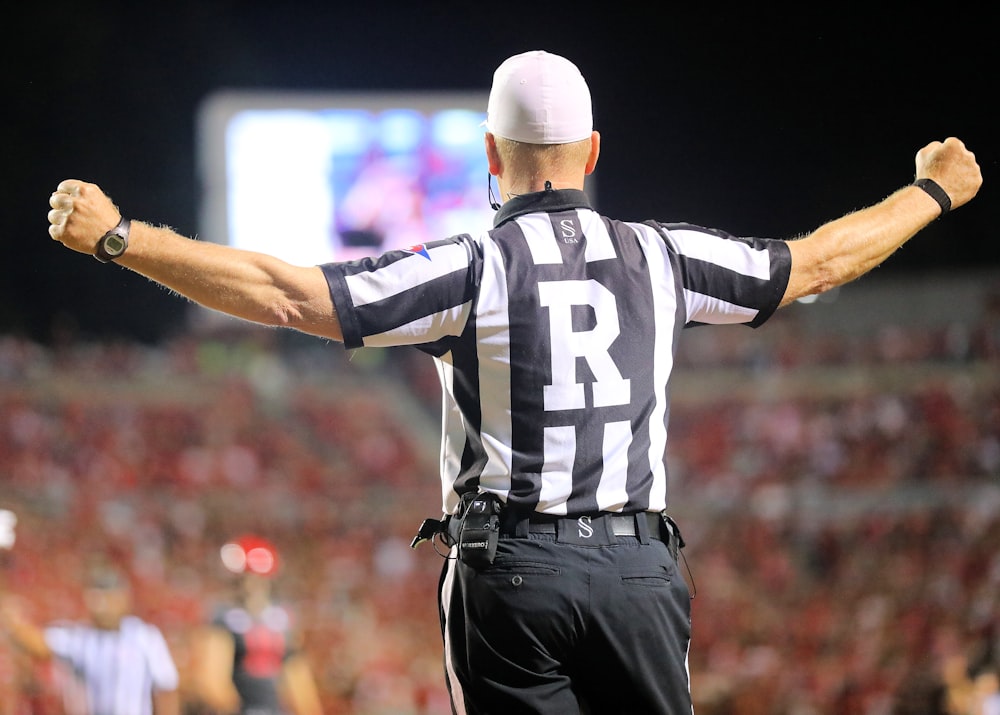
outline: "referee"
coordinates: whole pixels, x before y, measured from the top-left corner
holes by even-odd
[[[50,199],[50,235],[70,248],[132,269],[207,307],[265,324],[289,327],[344,342],[346,347],[414,345],[436,360],[444,395],[441,476],[445,519],[429,521],[418,536],[443,538],[451,547],[439,587],[446,673],[454,713],[690,713],[687,655],[690,638],[689,592],[675,562],[680,535],[667,517],[667,478],[664,465],[673,356],[683,329],[696,324],[763,324],[777,308],[852,280],[876,266],[941,214],[973,199],[982,181],[974,155],[956,138],[930,143],[915,154],[916,180],[871,207],[833,221],[795,241],[751,239],[686,224],[621,221],[595,213],[584,191],[585,176],[594,171],[600,150],[587,83],[570,60],[536,50],[509,58],[496,69],[488,104],[485,140],[496,217],[492,229],[448,238],[369,259],[314,267],[294,267],[272,257],[188,239],[167,229],[125,219],[96,184],[64,180]]]
[[[102,566],[89,572],[83,596],[90,620],[85,623],[58,622],[39,629],[29,622],[8,602],[0,613],[0,620],[13,641],[30,655],[40,660],[55,660],[55,670],[66,712],[71,715],[179,715],[178,672],[163,636],[158,628],[129,613],[131,592],[125,576],[118,570]]]

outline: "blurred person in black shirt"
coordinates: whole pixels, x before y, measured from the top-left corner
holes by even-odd
[[[193,686],[196,699],[208,712],[247,715],[317,715],[322,712],[318,692],[311,668],[298,648],[298,640],[289,611],[273,600],[274,577],[278,569],[278,553],[273,544],[258,536],[245,536],[223,545],[221,556],[226,568],[237,575],[235,601],[216,610],[210,622],[196,635]]]

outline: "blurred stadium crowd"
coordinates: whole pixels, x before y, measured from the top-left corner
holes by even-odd
[[[136,612],[160,626],[170,643],[184,683],[192,664],[187,638],[232,587],[217,550],[233,534],[257,531],[276,543],[284,558],[277,593],[296,615],[327,714],[428,715],[449,712],[443,681],[435,595],[441,559],[431,548],[408,549],[421,518],[439,515],[437,385],[430,361],[413,350],[344,352],[339,346],[279,332],[253,329],[212,335],[188,334],[157,345],[73,340],[45,346],[14,336],[0,337],[0,506],[19,514],[17,543],[0,565],[2,587],[26,597],[35,620],[80,617],[79,570],[87,554],[110,551],[126,562],[135,580]],[[889,320],[870,331],[807,331],[791,307],[761,331],[695,328],[677,356],[669,455],[672,510],[686,537],[686,572],[695,591],[690,666],[698,715],[981,715],[976,702],[997,689],[1000,637],[1000,300],[943,325],[900,325]],[[0,642],[0,715],[57,712],[46,708],[47,673]],[[185,697],[186,713],[202,715],[197,703]]]

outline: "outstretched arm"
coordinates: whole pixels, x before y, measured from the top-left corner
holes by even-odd
[[[246,320],[273,326],[286,327],[341,341],[342,334],[324,276],[319,268],[295,266],[268,255],[186,238],[169,229],[132,220],[128,249],[116,262],[202,305]],[[119,222],[119,212],[111,200],[97,185],[73,179],[62,181],[50,198],[49,231],[52,238],[77,251],[93,255],[99,239]]]
[[[26,618],[19,604],[13,598],[0,595],[0,630],[5,631],[14,644],[34,658],[44,660],[52,657],[52,652],[45,638],[44,631]]]
[[[792,258],[791,276],[781,305],[786,305],[804,296],[820,293],[853,280],[879,265],[901,246],[940,215],[942,210],[938,202],[920,187],[912,185],[900,189],[876,205],[847,215],[824,225],[809,235],[788,243]],[[973,153],[958,139],[950,138],[942,142],[931,142],[916,154],[916,179],[929,178],[938,184],[950,198],[952,210],[966,203],[976,195],[982,183],[982,175]]]

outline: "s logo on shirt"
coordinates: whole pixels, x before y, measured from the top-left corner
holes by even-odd
[[[560,236],[563,242],[563,243],[572,244],[579,243],[578,233],[574,221],[571,219],[563,219],[559,222],[560,232]]]

